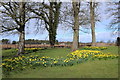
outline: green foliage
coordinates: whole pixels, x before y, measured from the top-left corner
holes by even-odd
[[[12,41],[12,44],[16,44],[17,42],[16,41]]]
[[[2,39],[2,44],[10,44],[10,40],[8,39]]]

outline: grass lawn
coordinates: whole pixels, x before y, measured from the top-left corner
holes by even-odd
[[[55,49],[47,48],[49,49],[41,50],[27,54],[24,55],[28,56],[26,55],[33,55],[31,54],[36,55],[45,56],[49,56],[54,58],[55,57],[66,57],[67,54],[71,52],[71,50],[67,48],[53,48]],[[9,56],[9,57],[13,56],[18,52],[14,49],[10,49],[6,50],[2,50],[2,56]]]
[[[107,49],[103,50],[98,50],[103,52],[106,53],[118,54],[118,47],[116,46],[107,46]],[[80,48],[80,50],[83,50],[83,48]]]
[[[71,66],[63,67],[47,67],[32,69],[33,70],[29,69],[20,73],[11,73],[12,75],[8,77],[15,78],[117,78],[118,76],[118,63],[117,59],[113,59],[115,60],[108,60],[104,61],[106,60],[96,61],[89,61],[84,63]]]
[[[17,51],[14,49],[9,49],[7,50],[2,50],[2,56],[6,56],[7,58],[7,56],[12,57],[10,56],[16,55]]]
[[[9,76],[7,77],[16,78],[118,78],[118,59],[110,59],[106,60],[100,60],[88,61],[80,64],[76,64],[72,66],[67,66],[61,67],[63,66],[49,67],[36,67],[36,69],[31,69],[29,68],[23,71],[19,72],[15,73],[17,72],[11,72]],[[43,56],[58,57],[58,56],[61,57],[66,57],[67,54],[70,53],[70,49],[66,48],[56,48],[52,49],[48,48],[50,49],[41,50],[28,54],[26,54],[26,56],[28,55],[35,54]],[[109,52],[113,54],[118,54],[118,47],[113,46],[109,46],[108,49],[104,50],[101,50],[102,52],[109,53]],[[3,56],[8,56],[8,55],[12,56],[16,53],[13,52],[17,52],[12,49],[10,50],[3,50]],[[82,49],[84,48],[79,48]],[[7,76],[2,76],[5,77]]]
[[[45,50],[40,50],[36,52],[32,53],[29,54],[34,54],[42,56],[47,56],[55,58],[56,57],[66,57],[67,54],[71,52],[72,51],[68,48],[55,48],[53,49],[49,48]]]

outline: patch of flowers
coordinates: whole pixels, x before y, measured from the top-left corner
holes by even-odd
[[[108,48],[106,47],[102,47],[90,46],[92,47],[85,46],[84,49],[87,50],[104,50]]]
[[[24,50],[39,50],[44,48],[24,48]],[[17,48],[16,50],[18,50]]]
[[[24,48],[25,51],[29,53],[33,52],[44,49],[42,48]],[[18,50],[17,48],[16,50]]]
[[[104,53],[100,51],[88,50],[77,50],[67,55],[68,57],[78,59],[85,59],[83,58],[92,59],[96,59],[94,58],[99,59],[108,59],[112,58],[110,59],[118,58],[118,55],[114,55],[109,53]]]
[[[60,57],[56,58],[52,58],[48,56],[43,56],[41,57],[37,55],[24,56],[20,56],[7,59],[4,59],[2,62],[1,68],[2,66],[3,68],[3,72],[7,73],[8,72],[16,70],[23,70],[29,68],[27,67],[34,68],[38,66],[41,67],[39,66],[43,67],[52,66],[50,67],[55,66],[72,66],[74,64],[81,63],[90,59],[109,59],[118,58],[118,55],[114,55],[109,53],[102,53],[101,51],[87,50],[77,50],[67,55],[67,58]]]
[[[74,59],[70,58],[71,59],[67,58],[69,59],[61,58],[51,58],[47,56],[40,57],[37,55],[33,55],[29,56],[21,56],[12,58],[6,59],[3,60],[2,63],[1,67],[3,68],[3,73],[5,74],[9,74],[9,72],[13,71],[17,70],[16,71],[20,70],[20,71],[29,68],[27,67],[34,68],[38,66],[41,67],[39,66],[43,67],[52,66],[50,67],[55,66],[62,66],[73,65],[74,61],[75,63]]]

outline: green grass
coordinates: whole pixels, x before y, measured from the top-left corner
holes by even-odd
[[[49,67],[43,68],[29,69],[21,73],[15,74],[16,73],[11,73],[13,74],[9,77],[14,78],[117,78],[118,76],[118,63],[117,59],[112,59],[114,60],[105,60],[107,61],[103,60],[99,61],[100,60],[96,61],[90,61],[83,63],[71,66],[63,67]]]
[[[57,56],[62,57],[66,57],[67,54],[71,52],[71,49],[69,48],[57,48],[51,49],[53,48],[47,48],[49,49],[41,50],[31,53],[30,53],[26,55],[36,54],[42,56],[46,56],[55,57],[59,57]],[[104,50],[99,50],[105,53],[119,54],[118,53],[118,47],[116,46],[108,46],[108,49]],[[9,56],[10,57],[16,55],[17,51],[14,49],[10,49],[6,50],[2,50],[2,56]],[[83,50],[83,48],[78,49],[81,50]]]
[[[9,49],[7,50],[2,50],[2,56],[9,56],[9,57],[13,56],[17,54],[17,51],[14,49]]]
[[[106,53],[118,54],[118,47],[116,46],[107,46],[107,49],[103,50],[98,50],[101,51],[105,53]],[[84,50],[83,47],[78,50]]]
[[[53,48],[47,48],[49,49],[39,50],[38,51],[27,54],[28,55],[36,55],[45,56],[49,56],[54,58],[55,57],[66,57],[67,54],[71,52],[71,50],[67,48],[57,48],[51,49]],[[9,56],[10,57],[16,55],[17,51],[14,49],[10,49],[6,50],[2,50],[2,56]],[[26,55],[25,53],[24,55]]]
[[[101,50],[102,52],[107,53],[118,54],[118,47],[116,46],[108,46],[108,49],[106,50]]]
[[[28,68],[29,69],[16,73],[17,72],[12,72],[10,73],[11,75],[7,77],[16,78],[117,78],[118,76],[118,59],[110,59],[108,60],[101,60],[89,61],[79,64],[77,64],[72,66],[68,66],[60,67],[61,66],[53,67],[36,67],[36,69],[32,69]],[[55,49],[48,48],[50,49],[40,50],[29,54],[25,54],[27,55],[25,56],[30,55],[36,54],[42,56],[59,57],[57,56],[62,57],[66,57],[67,54],[71,52],[70,49],[66,48],[53,48]],[[109,46],[108,49],[104,50],[101,50],[102,52],[109,53],[109,52],[113,54],[118,54],[118,47],[113,46]],[[3,53],[1,53],[5,56],[12,56],[16,54],[16,50],[15,52],[14,49],[9,49],[11,50],[3,50]],[[81,51],[84,48],[80,48]],[[7,76],[2,76],[5,77]]]
[[[71,50],[67,48],[57,48],[51,49],[53,48],[47,48],[49,49],[42,50],[36,51],[38,52],[30,53],[31,54],[29,55],[34,54],[42,56],[49,56],[54,58],[57,57],[66,57],[67,54],[70,53]]]

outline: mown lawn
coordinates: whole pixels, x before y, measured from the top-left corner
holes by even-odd
[[[80,64],[76,64],[72,66],[65,66],[43,67],[36,67],[35,69],[31,69],[29,68],[23,71],[19,72],[15,73],[17,72],[11,72],[9,76],[6,77],[17,78],[118,78],[118,59],[109,59],[107,60],[100,60],[88,61]],[[55,49],[48,48],[50,49],[41,50],[27,54],[25,54],[26,56],[29,55],[33,54],[43,56],[58,57],[58,56],[61,57],[66,57],[67,54],[71,52],[70,49],[66,48],[53,48]],[[107,53],[118,54],[118,47],[113,46],[109,46],[108,49],[104,50],[100,50],[103,52]],[[3,56],[9,56],[7,55],[11,56],[15,55],[15,52],[17,52],[13,49],[9,50],[3,50]],[[80,48],[81,51],[84,48]],[[2,76],[5,77],[7,76]]]
[[[100,60],[94,61],[90,61],[83,63],[71,66],[63,67],[47,67],[43,68],[29,69],[28,70],[15,74],[17,73],[11,73],[11,76],[8,77],[15,78],[117,78],[118,76],[118,63],[117,59],[112,59],[114,60],[105,60],[107,61],[103,60],[99,61]]]
[[[98,50],[103,52],[106,53],[118,54],[118,47],[116,46],[107,46],[107,49],[103,50]],[[85,50],[82,48],[80,48],[80,50]]]
[[[28,55],[33,55],[31,54],[36,55],[45,56],[49,56],[54,58],[55,57],[66,57],[67,54],[71,52],[71,50],[67,48],[57,48],[51,49],[53,48],[50,48],[46,49],[40,50],[33,52],[31,52],[27,54],[23,54],[27,56]],[[17,52],[16,49],[10,49],[6,50],[2,50],[2,56],[3,56],[6,57],[4,56],[11,57],[13,56],[16,55]]]

